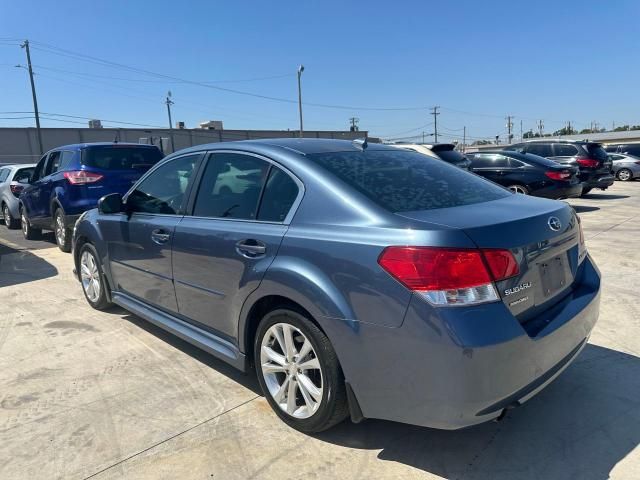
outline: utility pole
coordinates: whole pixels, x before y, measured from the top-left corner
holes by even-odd
[[[520,141],[523,141],[523,122],[521,119],[520,124]]]
[[[438,141],[437,120],[437,115],[441,114],[437,111],[440,107],[439,106],[435,106],[431,108],[431,114],[433,115],[434,119],[434,141],[437,145]]]
[[[355,117],[351,117],[349,120],[351,124],[350,129],[351,132],[355,132],[359,131],[359,125],[358,127],[359,118]]]
[[[165,103],[166,103],[168,115],[170,134],[170,138],[171,142],[172,152],[175,152],[175,145],[174,140],[172,120],[171,113],[171,107],[174,103],[171,99],[172,93],[171,95],[171,91],[168,91]]]
[[[544,125],[543,120],[539,120],[538,123],[538,128],[539,136],[542,137],[543,135]]]
[[[43,151],[43,146],[40,123],[38,107],[34,80],[31,59],[30,54],[29,41],[25,40],[21,46],[21,48],[25,48],[27,57],[28,71],[30,79],[31,88],[34,108],[34,113],[36,122],[37,136],[38,138],[39,152],[41,156],[44,152]]]
[[[301,76],[304,70],[304,66],[300,65],[297,70],[298,92],[298,96],[299,118],[299,137],[302,138],[303,136],[303,122],[302,105],[301,82]]]
[[[467,151],[466,150],[466,126],[464,126],[463,129],[463,152]]]
[[[507,143],[510,144],[511,144],[512,138],[513,137],[512,132],[513,123],[512,120],[512,115],[511,117],[510,115],[506,117],[507,123],[506,127],[507,127],[508,132]]]
[[[567,121],[567,131],[568,133],[566,134],[570,135],[572,131],[571,121],[569,121],[571,120]]]

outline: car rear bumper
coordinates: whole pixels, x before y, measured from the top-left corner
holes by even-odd
[[[497,418],[504,409],[524,403],[551,382],[574,360],[585,345],[598,316],[600,296],[600,274],[588,255],[580,268],[580,279],[572,293],[559,304],[543,328],[532,338],[501,302],[492,303],[463,309],[431,307],[418,296],[414,296],[401,327],[384,329],[360,323],[355,334],[353,326],[343,321],[337,335],[330,334],[343,367],[346,379],[352,388],[364,417],[378,418],[443,429],[459,429]]]
[[[604,175],[600,175],[592,177],[588,179],[584,182],[584,188],[600,188],[604,189],[609,187],[614,184],[615,178],[612,174],[605,174]]]
[[[561,199],[577,197],[581,195],[583,188],[583,184],[579,182],[574,184],[570,184],[558,182],[556,184],[533,191],[532,195],[544,198],[555,199]]]

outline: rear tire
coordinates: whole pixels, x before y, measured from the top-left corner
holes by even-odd
[[[619,169],[616,175],[617,179],[621,181],[631,181],[633,178],[633,174],[630,169],[625,168]]]
[[[307,433],[313,433],[325,430],[344,420],[348,415],[348,407],[344,377],[335,352],[328,338],[310,319],[300,313],[286,309],[278,309],[266,314],[260,323],[256,334],[254,348],[254,358],[257,375],[262,391],[273,410],[285,423],[297,430]]]
[[[80,247],[78,266],[78,272],[85,297],[90,306],[97,310],[105,310],[110,308],[113,304],[109,301],[107,293],[107,285],[96,249],[91,243],[85,243]]]
[[[66,226],[66,221],[63,209],[59,208],[54,211],[54,230],[55,234],[56,242],[60,250],[66,253],[71,252],[71,247],[72,233]]]
[[[21,222],[21,226],[24,238],[28,240],[35,240],[40,239],[42,234],[42,230],[32,227],[27,217],[23,207],[20,208]]]
[[[591,188],[583,188],[582,192],[580,196],[583,197],[587,195],[593,189]]]
[[[4,204],[2,206],[2,214],[5,222],[5,226],[9,229],[16,229],[18,228],[20,223],[19,220],[13,218],[10,213],[8,205]]]
[[[526,186],[519,184],[512,184],[514,185],[509,185],[507,188],[513,192],[517,194],[529,195],[529,190]]]

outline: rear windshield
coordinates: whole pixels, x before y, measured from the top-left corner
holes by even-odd
[[[446,162],[454,164],[458,164],[463,163],[467,160],[465,156],[461,152],[454,150],[446,150],[442,151],[435,151],[436,155],[441,159]]]
[[[35,169],[35,167],[27,167],[23,168],[17,169],[14,175],[12,180],[15,181],[20,178],[28,176],[29,177],[31,177]]]
[[[309,158],[382,207],[392,212],[402,212],[452,207],[485,202],[509,196],[506,190],[475,175],[464,171],[459,168],[421,154],[403,150],[392,151],[368,150],[363,152],[341,152],[308,154]]]
[[[84,149],[82,153],[82,164],[88,166],[106,170],[147,170],[161,160],[163,156],[159,149],[153,148],[129,146],[102,146],[100,147],[93,147]]]
[[[607,153],[600,143],[588,143],[585,147],[590,156],[591,157],[598,160],[608,160]]]

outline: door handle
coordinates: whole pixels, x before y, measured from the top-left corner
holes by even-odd
[[[251,239],[243,240],[236,243],[236,251],[241,255],[248,258],[255,258],[264,255],[266,252],[266,246],[261,242]]]
[[[170,237],[170,234],[161,229],[157,229],[152,231],[151,236],[152,241],[157,244],[161,245],[167,243]]]

